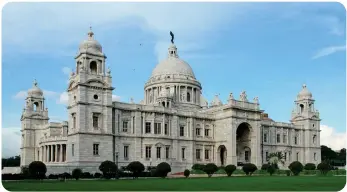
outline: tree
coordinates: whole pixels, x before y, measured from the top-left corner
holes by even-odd
[[[325,175],[330,171],[331,167],[327,162],[320,162],[322,163],[318,164],[317,169],[320,170],[321,174],[324,175]]]
[[[312,163],[307,163],[306,165],[305,163],[304,169],[307,170],[315,170],[316,169],[316,165]]]
[[[99,169],[103,174],[103,176],[107,179],[111,179],[109,178],[115,177],[115,176],[117,172],[117,166],[114,162],[110,161],[107,160],[107,161],[102,162],[99,167]]]
[[[337,158],[337,153],[330,148],[324,145],[322,145],[321,148],[321,160],[324,161],[329,161]]]
[[[138,177],[145,169],[144,165],[140,162],[139,161],[135,161],[130,163],[129,163],[127,167],[125,168],[129,171],[133,173],[133,177],[134,179],[137,178],[138,178]]]
[[[231,164],[232,165],[227,165],[224,170],[226,171],[224,172],[226,172],[228,177],[230,177],[235,170],[236,170],[236,166]]]
[[[76,179],[77,180],[81,177],[82,173],[82,170],[78,168],[75,168],[72,172],[72,177]]]
[[[267,164],[263,164],[261,168],[261,170],[266,170],[266,172],[269,166],[268,162]]]
[[[39,161],[34,161],[29,164],[29,170],[30,176],[31,176],[36,179],[44,179],[45,177],[45,175],[47,171],[46,165],[43,162]]]
[[[269,164],[268,168],[267,166],[267,171],[270,175],[271,176],[272,176],[274,172],[275,172],[277,168],[276,169],[276,164]]]
[[[15,157],[3,158],[2,159],[2,168],[5,167],[19,167],[20,165],[20,156],[13,156]]]
[[[190,173],[190,172],[187,168],[184,172],[184,175],[187,179],[189,177]]]
[[[289,166],[289,168],[291,171],[295,176],[299,175],[299,173],[303,170],[303,166],[299,161],[296,161],[292,162]]]
[[[158,164],[156,170],[157,175],[163,178],[165,178],[170,171],[171,173],[171,168],[169,164],[165,162],[161,162],[163,163]]]
[[[211,177],[217,170],[218,172],[218,167],[213,163],[208,163],[205,167],[204,165],[204,169],[203,171],[208,174],[208,177]]]
[[[276,153],[271,153],[268,155],[269,159],[269,165],[273,165],[275,169],[278,169],[278,164],[280,164],[284,165],[285,161],[284,160],[284,154],[283,156],[282,152],[274,152]]]
[[[254,164],[250,163],[247,163],[243,165],[242,169],[246,174],[247,175],[252,175],[253,172],[257,170],[257,168]]]

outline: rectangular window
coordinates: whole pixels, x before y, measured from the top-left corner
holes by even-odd
[[[167,135],[168,135],[168,124],[165,124],[164,127],[164,134]]]
[[[71,147],[72,155],[73,157],[74,155],[74,145],[73,143]]]
[[[181,151],[182,160],[185,160],[185,148],[182,148]]]
[[[71,128],[76,128],[76,114],[74,113],[72,114],[73,122],[73,127]]]
[[[166,146],[166,159],[169,159],[169,155],[170,147],[168,146]]]
[[[284,161],[287,161],[287,152],[285,152],[284,155]]]
[[[296,155],[296,161],[299,161],[299,152],[297,152]]]
[[[277,143],[280,143],[280,134],[277,134]]]
[[[151,133],[151,123],[150,122],[146,122],[145,127],[145,132],[146,134]]]
[[[161,134],[161,123],[154,123],[154,134]]]
[[[294,139],[294,144],[297,145],[297,136],[295,136]]]
[[[209,132],[210,130],[209,129],[205,129],[205,136],[208,137],[209,136]]]
[[[316,161],[317,160],[316,157],[316,153],[314,153],[314,160]]]
[[[284,133],[283,138],[283,143],[285,143],[286,145],[287,141],[287,137]]]
[[[267,142],[267,133],[264,133],[263,138],[264,136],[263,140],[264,138],[264,142]]]
[[[200,131],[202,130],[200,128],[196,128],[196,136],[200,136],[201,135]]]
[[[209,150],[207,149],[205,149],[205,159],[208,160],[209,158]]]
[[[99,118],[98,120],[98,115],[94,113],[93,116],[93,126],[96,130],[99,126],[99,121],[98,123]]]
[[[93,155],[99,155],[99,144],[93,144]]]
[[[124,159],[128,159],[128,152],[129,146],[124,146]]]
[[[268,153],[268,152],[265,153],[266,159],[267,162],[269,160]]]
[[[161,147],[157,147],[157,152],[156,150],[157,158],[158,159],[162,158],[161,157]]]
[[[151,158],[151,146],[146,146],[146,157],[147,159]]]
[[[184,136],[184,126],[180,126],[180,136]]]
[[[201,154],[201,149],[196,149],[196,158],[197,160],[201,160],[201,155],[200,152]]]
[[[123,121],[123,127],[122,131],[124,132],[128,132],[128,121]]]
[[[245,151],[245,160],[246,162],[249,161],[249,151]]]

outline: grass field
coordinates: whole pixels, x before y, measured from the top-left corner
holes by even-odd
[[[346,182],[346,177],[342,176],[321,177],[315,176],[300,176],[296,177],[274,176],[260,176],[246,177],[242,176],[240,177],[191,178],[150,179],[126,180],[78,180],[80,181],[69,180],[65,182],[55,181],[12,181],[2,182],[3,186],[9,191],[194,191],[261,191],[338,191],[342,189]]]

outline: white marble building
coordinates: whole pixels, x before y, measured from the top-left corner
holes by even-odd
[[[250,162],[260,166],[267,162],[267,154],[279,151],[283,152],[285,156],[285,168],[293,161],[298,160],[303,163],[319,163],[321,158],[320,149],[320,120],[319,113],[314,106],[315,99],[304,84],[295,101],[294,109],[291,113],[291,123],[274,122],[260,107],[257,97],[250,101],[247,97],[246,92],[242,92],[239,98],[235,98],[231,92],[228,99],[224,104],[217,96],[208,104],[201,94],[202,87],[189,64],[178,57],[176,45],[171,44],[168,49],[168,57],[156,66],[144,87],[144,99],[139,103],[112,102],[112,78],[110,69],[106,69],[106,57],[102,50],[102,46],[94,39],[94,33],[90,31],[87,39],[80,44],[78,53],[75,58],[76,62],[76,72],[71,74],[68,89],[68,121],[60,123],[48,122],[49,118],[42,91],[34,81],[33,88],[29,89],[25,107],[21,118],[22,126],[21,166],[26,166],[31,162],[35,160],[43,161],[48,167],[48,172],[59,172],[70,171],[76,167],[81,167],[84,171],[95,172],[102,161],[109,160],[116,162],[120,166],[125,166],[132,161],[140,161],[146,166],[154,166],[163,161],[170,163],[174,172],[182,171],[196,163],[204,164],[214,162],[219,166],[223,165]]]

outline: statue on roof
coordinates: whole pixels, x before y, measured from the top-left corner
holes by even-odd
[[[174,33],[173,35],[172,31],[170,31],[171,39],[171,43],[174,44]]]

